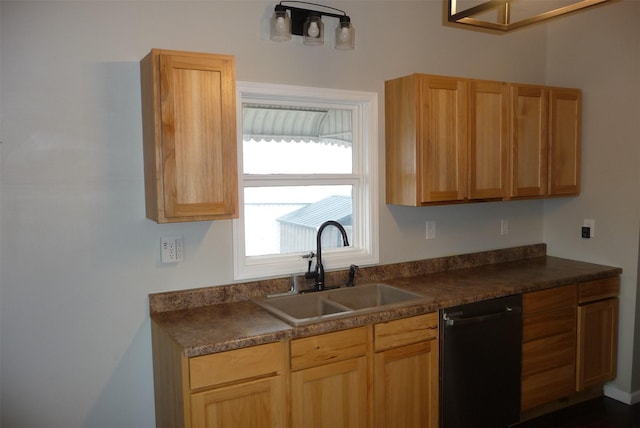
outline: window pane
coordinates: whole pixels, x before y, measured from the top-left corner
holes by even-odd
[[[342,224],[346,231],[350,242],[353,242],[352,229],[352,185],[330,185],[325,186],[302,186],[246,187],[244,191],[245,247],[246,256],[254,256],[316,251],[316,232],[320,225],[327,220],[335,220]],[[324,230],[322,243],[323,249],[342,247],[341,236],[337,228],[331,227]]]
[[[352,170],[352,110],[312,108],[273,105],[243,104],[243,174],[350,174]]]

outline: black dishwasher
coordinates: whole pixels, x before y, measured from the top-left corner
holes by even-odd
[[[520,407],[520,393],[522,330],[522,322],[521,295],[516,295],[467,304],[440,310],[440,335],[441,339],[440,368],[441,383],[440,406],[441,428],[497,428],[504,427],[519,421]]]

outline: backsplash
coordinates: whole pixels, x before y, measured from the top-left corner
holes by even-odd
[[[384,265],[361,267],[356,276],[356,284],[378,282],[392,279],[447,271],[546,256],[546,243],[537,244],[458,255]],[[291,277],[274,278],[241,283],[159,293],[149,294],[150,314],[164,312],[246,300],[253,297],[276,293],[287,292],[291,287]],[[326,271],[325,276],[326,285],[344,285],[348,277],[348,269],[334,271]],[[298,281],[300,289],[313,288],[313,279],[307,280],[301,275],[296,277]]]

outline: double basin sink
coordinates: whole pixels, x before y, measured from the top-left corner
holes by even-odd
[[[347,317],[389,309],[425,300],[423,296],[413,293],[383,283],[375,283],[346,288],[342,288],[303,294],[297,294],[275,297],[263,297],[253,298],[252,301],[275,316],[294,326],[298,326],[323,321]]]

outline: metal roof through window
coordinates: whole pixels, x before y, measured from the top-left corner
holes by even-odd
[[[243,108],[243,139],[247,141],[252,139],[258,141],[309,142],[343,145],[352,145],[352,119],[350,110],[313,108],[260,104],[252,104],[244,103]]]

